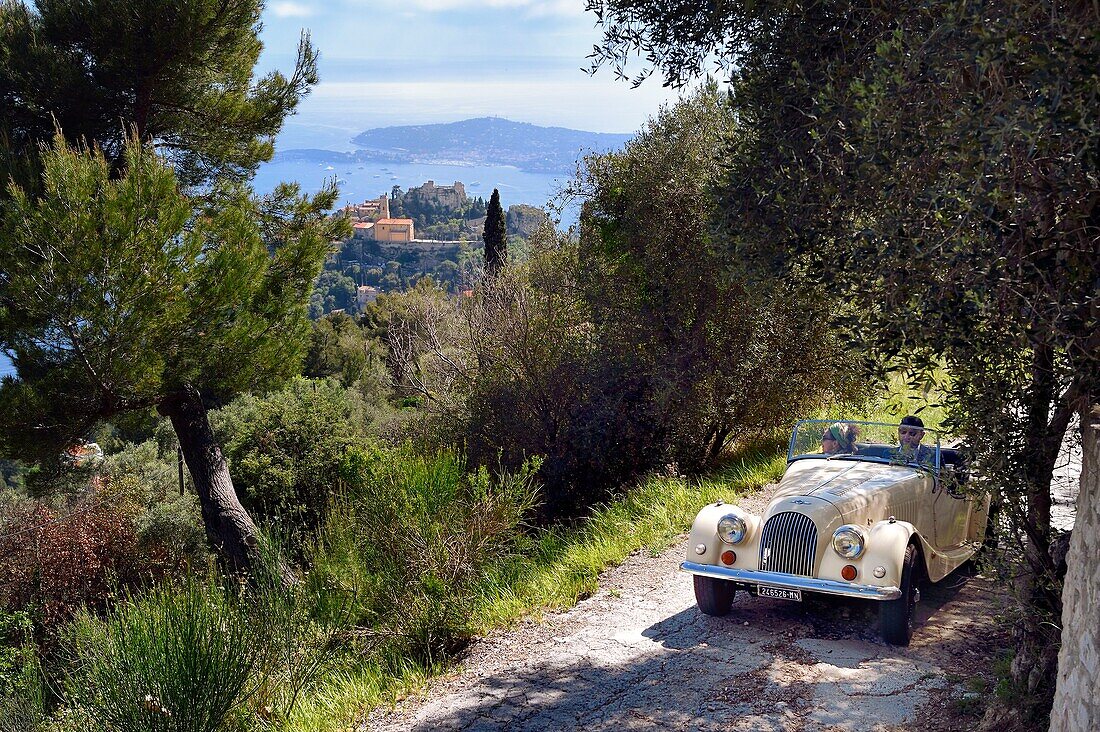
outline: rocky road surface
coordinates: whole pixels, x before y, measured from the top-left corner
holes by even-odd
[[[693,730],[828,731],[963,730],[973,727],[983,704],[980,690],[991,687],[992,664],[1006,641],[995,615],[1003,600],[987,580],[963,570],[923,590],[914,641],[905,649],[885,645],[877,637],[877,607],[869,601],[822,600],[803,604],[757,598],[738,592],[730,617],[713,618],[702,615],[695,606],[691,577],[677,570],[685,551],[683,541],[657,557],[638,553],[602,576],[599,591],[570,610],[527,621],[472,644],[454,672],[392,708],[375,710],[360,729],[381,731],[476,730]],[[767,489],[750,500],[762,505],[768,498]]]

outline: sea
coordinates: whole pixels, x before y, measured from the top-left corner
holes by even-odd
[[[462,182],[469,198],[481,197],[488,202],[494,188],[499,190],[502,205],[505,209],[514,204],[526,204],[545,208],[559,197],[570,175],[527,172],[511,166],[449,165],[418,163],[367,162],[357,163],[342,162],[335,154],[333,159],[316,161],[276,160],[261,166],[253,182],[256,193],[270,193],[280,182],[297,182],[304,192],[315,192],[328,182],[335,180],[339,190],[338,207],[390,194],[395,186],[407,190],[431,180],[437,185],[452,185],[457,181]],[[575,222],[576,216],[568,209],[560,217],[565,227]]]
[[[511,166],[367,162],[359,163],[339,162],[341,156],[334,154],[332,161],[301,161],[276,159],[261,166],[253,182],[254,189],[260,194],[270,193],[280,182],[297,182],[304,192],[316,192],[327,182],[335,179],[340,191],[337,208],[390,193],[395,185],[407,190],[431,180],[438,185],[452,185],[456,181],[463,182],[468,196],[489,199],[494,188],[500,190],[502,207],[525,204],[547,208],[560,227],[566,228],[576,223],[579,209],[575,203],[562,201],[561,192],[571,176],[565,173],[554,174],[527,172]],[[289,134],[280,139],[279,149],[287,149],[287,143],[297,143],[294,147],[315,146],[339,152],[351,152],[354,148],[348,141],[353,131],[348,129],[328,129],[324,135],[316,126],[309,129],[288,130]],[[15,369],[9,357],[0,351],[0,377],[15,374]]]

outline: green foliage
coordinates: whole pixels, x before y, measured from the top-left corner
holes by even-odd
[[[501,205],[499,191],[494,188],[488,206],[482,238],[485,246],[484,256],[486,272],[495,273],[508,261],[508,249],[507,228],[505,215]]]
[[[304,376],[315,378],[338,378],[343,386],[348,387],[364,380],[380,382],[377,368],[384,359],[376,344],[368,340],[354,319],[345,314],[334,314],[315,321],[309,350],[303,371]]]
[[[604,41],[593,53],[594,63],[622,68],[637,51],[674,86],[702,73],[708,54],[715,53],[732,81],[735,112],[748,129],[721,153],[728,170],[722,198],[723,235],[760,278],[771,276],[824,292],[850,326],[851,342],[879,373],[898,367],[926,384],[944,368],[948,426],[969,439],[978,471],[989,480],[1010,520],[1013,559],[1022,556],[1020,653],[1012,671],[1042,705],[1049,704],[1060,603],[1060,579],[1052,551],[1050,478],[1072,414],[1084,415],[1100,398],[1100,290],[1096,285],[1100,262],[1097,89],[1100,46],[1094,5],[1013,0],[866,5],[840,0],[816,4],[796,14],[783,2],[732,2],[719,6],[613,0],[590,3],[605,27]]]
[[[813,293],[757,287],[739,276],[737,264],[711,236],[718,205],[712,192],[723,171],[712,153],[738,128],[713,84],[656,117],[620,152],[590,157],[572,192],[585,197],[578,243],[544,229],[528,262],[506,267],[483,284],[464,308],[462,389],[466,395],[467,443],[474,462],[515,466],[529,455],[545,456],[540,476],[546,484],[544,511],[547,517],[582,513],[623,484],[653,468],[675,462],[690,473],[714,463],[731,442],[768,432],[823,404],[848,399],[862,390],[857,368],[851,366]]]
[[[83,614],[66,631],[63,650],[67,672],[63,682],[64,701],[87,730],[214,732],[249,729],[284,718],[292,709],[301,688],[318,670],[331,637],[311,627],[292,592],[264,584],[248,592],[199,579],[189,579],[178,586],[161,586],[115,609],[102,620]]]
[[[724,170],[713,152],[740,132],[731,108],[712,82],[688,98],[660,112],[619,152],[587,158],[581,179],[575,185],[588,196],[581,218],[579,261],[583,294],[590,305],[604,364],[614,364],[640,392],[657,442],[667,441],[673,446],[669,458],[692,470],[715,458],[730,439],[788,424],[808,407],[852,395],[858,371],[847,365],[839,343],[828,329],[833,307],[825,311],[810,293],[783,288],[773,291],[738,275],[738,263],[715,241],[712,231],[719,208],[713,192]]]
[[[525,464],[519,471],[491,478],[485,469],[468,474],[464,459],[447,451],[428,456],[403,448],[385,452],[354,450],[347,454],[342,471],[347,490],[328,516],[312,556],[314,569],[308,580],[321,602],[341,594],[354,596],[354,621],[371,629],[372,647],[385,658],[409,659],[428,664],[442,660],[471,634],[471,605],[483,567],[512,551],[523,516],[530,511],[537,496],[532,479],[538,463]]]
[[[147,440],[139,444],[129,444],[106,458],[101,469],[101,492],[106,499],[128,504],[137,538],[137,547],[147,565],[150,576],[176,575],[189,567],[200,568],[206,565],[210,557],[199,503],[185,468],[184,495],[180,494],[178,460],[173,439],[165,451],[156,440]]]
[[[260,227],[261,214],[243,190],[222,189],[217,205],[196,211],[179,190],[171,170],[159,157],[134,142],[126,148],[125,176],[112,180],[107,160],[98,152],[69,149],[59,136],[44,157],[43,194],[36,201],[16,187],[0,218],[0,266],[7,275],[0,287],[4,318],[0,319],[0,342],[14,353],[21,380],[5,382],[0,389],[0,416],[9,432],[8,441],[23,455],[49,460],[100,421],[121,413],[154,407],[167,395],[189,383],[220,394],[262,386],[295,372],[309,328],[302,304],[327,249],[327,227],[319,211],[331,203],[331,191],[310,201],[281,189],[264,206],[280,215]]]
[[[25,732],[34,728],[43,716],[43,693],[40,664],[33,638],[34,623],[30,615],[24,611],[9,612],[0,608],[0,732]]]
[[[468,609],[468,617],[462,620],[462,634],[484,634],[544,609],[570,607],[597,589],[599,573],[641,549],[656,554],[675,541],[690,525],[701,505],[720,499],[728,501],[779,477],[785,464],[784,455],[772,444],[745,447],[719,472],[704,479],[690,481],[653,475],[618,499],[595,508],[592,515],[569,527],[524,531],[512,538],[509,551],[497,553],[480,566],[471,584],[456,594]],[[291,729],[327,730],[359,720],[362,710],[395,701],[426,682],[428,676],[447,671],[446,664],[418,662],[404,654],[407,646],[386,644],[384,636],[361,631],[371,641],[374,655],[356,654],[302,705],[302,713],[293,719]],[[364,588],[376,587],[356,549],[361,543],[356,515],[337,512],[322,536],[317,563],[320,570],[309,581],[317,583],[318,596],[349,595],[365,598]],[[379,453],[362,455],[349,463],[350,475],[377,475],[373,461],[386,459]],[[397,470],[404,468],[399,458],[392,465]],[[436,504],[437,510],[449,511],[448,507]]]
[[[366,417],[361,396],[355,391],[344,388],[337,381],[296,379],[284,389],[264,396],[242,395],[225,407],[211,413],[211,425],[222,442],[242,503],[261,517],[279,520],[295,547],[302,536],[316,527],[340,484],[340,468],[348,452],[362,443],[365,437]]]
[[[71,143],[95,144],[104,152],[116,173],[126,166],[126,135],[135,134],[143,143],[154,141],[174,165],[184,186],[207,184],[220,177],[246,181],[273,152],[272,139],[316,80],[316,54],[303,36],[294,71],[289,78],[275,71],[255,80],[252,73],[262,48],[258,37],[263,4],[258,0],[242,0],[228,4],[204,0],[132,4],[121,0],[57,1],[28,4],[17,2],[0,3],[0,130],[5,134],[0,159],[19,171],[20,155],[34,156],[59,125]]]
[[[310,317],[315,319],[335,310],[354,312],[358,310],[357,295],[357,287],[355,281],[341,272],[326,270],[319,277],[313,286],[313,291],[310,298]]]
[[[210,555],[198,498],[192,493],[180,494],[169,491],[146,508],[137,517],[135,523],[139,549],[149,557],[151,567],[160,566],[173,573],[188,567],[201,568],[208,564]]]

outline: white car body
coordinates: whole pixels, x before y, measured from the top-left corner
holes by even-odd
[[[940,464],[958,453],[940,449],[938,441],[921,453],[924,463],[907,462],[894,444],[860,442],[854,454],[828,455],[799,446],[799,432],[818,435],[830,423],[808,420],[796,425],[788,455],[788,466],[774,497],[760,516],[722,502],[704,507],[695,519],[682,569],[696,576],[696,595],[704,612],[723,616],[726,592],[731,599],[733,589],[799,600],[803,591],[877,600],[892,604],[892,612],[901,613],[911,632],[911,606],[918,598],[916,567],[909,572],[915,576],[906,584],[907,549],[920,558],[911,560],[932,583],[940,580],[973,556],[984,539],[989,507],[989,496],[971,497],[957,491],[959,480],[955,466]],[[863,536],[863,547],[857,556],[843,557],[833,546],[834,533],[845,526]],[[728,515],[744,521],[744,536],[734,544],[724,540],[718,530],[719,522]],[[845,422],[881,437],[899,426],[875,423]],[[898,626],[889,631],[884,610],[884,635],[891,642],[908,643],[909,633]]]

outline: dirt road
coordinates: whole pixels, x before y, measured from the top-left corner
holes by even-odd
[[[682,543],[659,556],[637,555],[601,576],[600,591],[571,610],[528,621],[473,644],[454,673],[434,683],[421,697],[404,700],[395,709],[376,710],[361,729],[382,731],[427,730],[964,730],[974,725],[992,676],[992,663],[1005,643],[994,614],[1001,604],[989,581],[963,572],[924,589],[913,644],[905,650],[884,645],[877,636],[877,605],[837,600],[795,603],[738,595],[728,618],[704,617],[695,606],[691,578],[676,569],[685,551]]]

